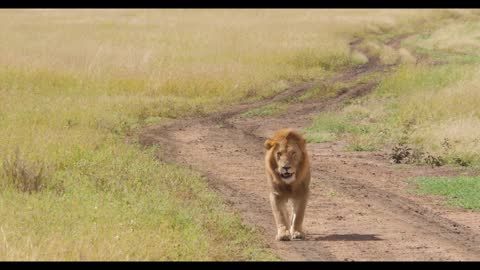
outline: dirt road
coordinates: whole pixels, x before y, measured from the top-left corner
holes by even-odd
[[[239,115],[245,111],[287,98],[298,96],[320,83],[347,82],[372,72],[388,72],[395,66],[383,66],[374,58],[368,64],[345,71],[327,82],[313,81],[287,90],[269,99],[254,103],[237,105],[225,112],[218,113],[206,118],[181,120],[170,125],[150,126],[140,134],[140,140],[144,145],[160,144],[167,160],[190,166],[204,174],[211,188],[215,189],[241,216],[244,222],[261,230],[264,239],[279,256],[286,260],[379,260],[383,261],[402,260],[480,260],[480,214],[459,209],[445,209],[436,197],[415,195],[408,192],[408,177],[423,175],[452,175],[458,173],[455,169],[445,167],[433,168],[420,166],[392,165],[384,152],[344,152],[342,141],[308,145],[312,166],[311,198],[307,207],[304,226],[307,236],[305,241],[276,242],[274,238],[276,232],[273,217],[268,199],[268,188],[265,175],[263,141],[278,129],[284,127],[302,128],[308,125],[315,114],[325,110],[335,110],[342,101],[366,94],[374,87],[375,83],[360,84],[327,100],[291,104],[283,116],[244,118]],[[400,38],[390,40],[391,47],[397,46]],[[352,48],[357,44],[353,41]]]

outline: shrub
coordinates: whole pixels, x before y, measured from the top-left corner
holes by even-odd
[[[22,192],[27,192],[29,193],[41,191],[45,186],[45,181],[46,177],[45,172],[45,167],[42,163],[38,162],[31,162],[22,157],[18,148],[17,148],[14,155],[5,158],[3,162],[3,168],[4,180],[3,187],[12,186],[16,189]]]

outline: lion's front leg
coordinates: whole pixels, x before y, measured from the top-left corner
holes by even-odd
[[[293,210],[292,221],[290,231],[293,240],[294,239],[305,239],[305,234],[302,227],[306,207],[308,198],[308,196],[304,196],[306,197],[295,199],[293,201]]]
[[[286,205],[287,199],[277,195],[273,193],[270,193],[270,200],[275,221],[277,230],[276,240],[282,241],[286,241],[290,240],[290,233],[288,229],[288,218],[286,209]]]

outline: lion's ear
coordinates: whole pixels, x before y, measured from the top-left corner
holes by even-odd
[[[274,144],[272,140],[271,139],[267,139],[264,143],[264,145],[265,149],[269,150],[272,146],[273,147]]]
[[[305,147],[305,140],[302,135],[300,135],[297,131],[291,130],[286,137],[288,141],[289,140],[293,140],[297,142],[301,148]]]

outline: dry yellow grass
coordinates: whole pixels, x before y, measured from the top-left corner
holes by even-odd
[[[418,127],[412,135],[412,139],[425,145],[429,151],[438,155],[445,155],[445,157],[451,159],[460,158],[472,165],[477,165],[480,161],[480,118],[480,87],[479,70],[478,68],[473,72],[473,76],[465,79],[451,86],[441,89],[433,89],[429,91],[423,91],[415,94],[404,100],[408,105],[400,113],[404,113],[410,108],[415,108]],[[450,145],[447,150],[443,146],[446,139]],[[421,107],[418,103],[422,103]]]

